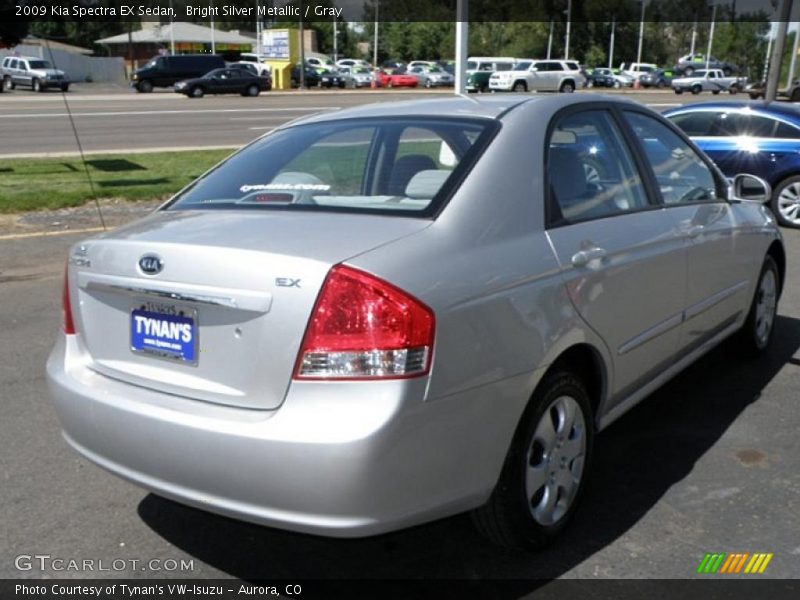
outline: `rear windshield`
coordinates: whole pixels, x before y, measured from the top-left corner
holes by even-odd
[[[431,118],[385,118],[378,119],[356,119],[301,125],[273,132],[230,157],[184,190],[168,205],[167,210],[208,209],[258,209],[311,210],[401,214],[411,216],[434,215],[462,175],[468,171],[499,125],[490,119]]]

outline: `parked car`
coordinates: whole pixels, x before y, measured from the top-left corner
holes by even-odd
[[[511,71],[497,72],[491,75],[489,86],[492,91],[512,91],[516,92],[539,91],[554,91],[570,93],[584,86],[585,81],[578,64],[572,61],[552,60],[535,60],[527,59],[518,61]]]
[[[336,61],[336,67],[341,67],[345,66],[350,67],[363,67],[367,68],[371,67],[370,63],[362,59],[344,58]]]
[[[428,88],[454,86],[454,76],[447,72],[439,66],[415,66],[407,69],[407,73],[416,76],[419,82],[419,86]]]
[[[465,87],[468,92],[485,92],[489,90],[489,81],[492,74],[497,71],[508,71],[513,69],[517,61],[514,57],[470,57],[467,62],[466,69],[466,82]]]
[[[745,89],[746,83],[746,79],[737,77],[726,77],[721,69],[696,69],[691,76],[685,76],[674,78],[671,83],[671,85],[676,94],[681,94],[687,90],[696,95],[704,91],[711,91],[714,96],[724,91],[734,94]]]
[[[379,534],[473,509],[477,526],[496,542],[535,548],[560,534],[573,516],[591,472],[594,436],[710,349],[732,336],[744,351],[757,355],[769,349],[787,262],[780,233],[764,207],[746,200],[765,195],[768,186],[745,174],[729,184],[711,161],[666,119],[636,102],[583,95],[504,96],[476,99],[459,97],[353,108],[314,115],[278,128],[220,163],[144,219],[71,246],[62,296],[63,327],[46,366],[49,389],[68,444],[109,471],[172,500],[244,520],[309,533],[346,537]],[[586,165],[598,170],[599,179],[588,180]]]
[[[699,53],[685,55],[679,58],[673,70],[681,73],[687,77],[692,76],[697,69],[719,69],[723,71],[724,76],[728,77],[739,70],[736,65],[710,57],[708,62],[706,61],[705,54]]]
[[[601,75],[607,78],[611,78],[614,82],[610,87],[618,88],[625,87],[632,87],[634,81],[633,77],[627,74],[619,72],[609,68],[603,67],[600,67],[592,69],[592,73]]]
[[[334,61],[327,57],[307,57],[306,62],[307,66],[315,70],[320,74],[331,71],[336,70],[337,66]]]
[[[64,92],[68,91],[70,84],[70,79],[68,74],[62,70],[53,68],[49,62],[40,58],[23,56],[6,56],[0,64],[0,77],[2,77],[2,87],[6,90],[13,90],[18,86],[30,87],[35,92],[42,92],[49,88],[55,87]]]
[[[341,67],[337,69],[341,76],[346,77],[346,87],[369,87],[374,80],[374,75],[371,68],[361,67]]]
[[[419,60],[415,60],[409,62],[407,66],[408,70],[414,67],[431,67],[436,65],[436,61]]]
[[[385,60],[381,65],[381,69],[385,72],[390,74],[396,70],[402,70],[406,68],[406,62],[399,60]]]
[[[152,59],[143,67],[135,71],[132,75],[131,86],[139,92],[144,93],[149,93],[156,87],[167,87],[172,86],[178,82],[201,77],[214,69],[224,68],[226,64],[221,56],[197,54],[199,55],[179,55],[159,56]]]
[[[701,149],[705,151],[728,177],[742,171],[755,174],[767,181],[773,190],[769,199],[770,207],[781,226],[800,228],[800,108],[790,104],[734,102],[716,102],[689,105],[667,111],[665,115],[688,134]]]
[[[257,54],[245,53],[240,54],[240,60],[232,64],[246,64],[244,63],[252,64],[257,71],[257,75],[262,76],[269,75],[271,80],[271,69],[269,65],[258,58]]]
[[[200,98],[207,94],[233,94],[237,93],[243,96],[258,96],[261,91],[268,91],[268,85],[266,80],[254,74],[249,70],[242,68],[231,68],[227,67],[213,70],[201,77],[184,80],[175,84],[174,91],[185,95],[191,98]]]
[[[783,99],[792,102],[800,102],[800,80],[794,79],[791,86],[787,88],[781,88],[776,91],[776,99]],[[764,97],[766,82],[762,81],[747,84],[744,91],[748,94],[751,99],[755,100]]]
[[[381,70],[376,72],[377,81],[380,87],[394,88],[401,87],[418,87],[419,81],[415,75],[405,72],[405,70],[396,70],[390,74]]]
[[[640,85],[644,88],[661,88],[671,87],[672,80],[675,76],[674,71],[660,68],[657,70],[642,74],[639,79]]]
[[[610,74],[601,69],[582,69],[582,74],[586,81],[586,88],[605,87],[613,88],[616,87],[621,87],[618,81]]]
[[[243,69],[256,76],[260,77],[263,81],[263,91],[270,91],[272,88],[272,80],[271,71],[268,69],[264,70],[259,68],[259,65],[245,61],[238,61],[240,62],[229,63],[226,67],[234,69]]]
[[[323,88],[337,88],[354,87],[354,83],[351,76],[349,74],[341,72],[337,70],[338,71],[325,71],[319,72],[319,86]]]
[[[640,63],[634,62],[628,64],[624,63],[620,64],[619,71],[630,76],[634,80],[638,80],[643,74],[649,73],[658,69],[658,66],[652,63]]]
[[[321,83],[321,75],[314,69],[308,66],[306,66],[304,70],[304,81],[305,87],[319,87]],[[295,65],[291,72],[291,85],[294,89],[300,86],[300,69],[298,65]]]

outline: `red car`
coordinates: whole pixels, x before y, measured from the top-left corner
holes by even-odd
[[[377,74],[377,80],[380,86],[389,88],[400,87],[417,87],[419,82],[415,75],[395,72],[391,74],[381,70]]]

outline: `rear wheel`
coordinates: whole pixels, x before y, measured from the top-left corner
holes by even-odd
[[[730,86],[729,90],[728,90],[731,95],[737,94],[739,92],[739,88],[737,84],[734,84]]]
[[[10,77],[6,76],[3,81],[3,87],[8,91],[13,90],[15,89],[15,85],[12,81]]]
[[[779,224],[785,227],[800,228],[800,176],[793,176],[781,182],[774,191],[771,199],[770,206]]]
[[[656,85],[657,88],[662,89],[666,86],[666,84],[664,80],[658,80],[658,81]]]
[[[570,372],[561,370],[547,375],[537,388],[519,424],[504,464],[500,478],[487,504],[473,512],[473,519],[478,530],[494,542],[505,546],[529,548],[541,547],[563,530],[574,512],[583,489],[590,463],[593,431],[588,393],[580,379]]]
[[[565,93],[573,93],[575,90],[575,84],[571,81],[565,81],[560,87],[560,92]]]
[[[719,95],[720,91],[721,90],[712,90],[712,94],[715,95]]]
[[[755,293],[746,322],[739,333],[739,342],[744,352],[749,355],[755,356],[765,352],[771,343],[780,288],[780,275],[773,256],[767,255],[762,266]]]
[[[260,90],[258,86],[254,84],[252,84],[247,88],[246,92],[247,96],[254,97],[259,95]]]
[[[204,91],[202,87],[196,86],[190,90],[189,95],[190,97],[195,98],[202,98],[204,95]]]
[[[137,86],[137,90],[142,93],[150,93],[153,89],[153,85],[151,81],[147,80],[141,80]]]
[[[683,93],[683,90],[680,88],[674,88],[675,94],[677,94],[679,95]]]

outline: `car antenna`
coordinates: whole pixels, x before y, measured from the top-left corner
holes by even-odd
[[[101,225],[104,231],[108,229],[107,228],[102,212],[95,187],[88,167],[80,139],[69,104],[65,91],[62,86],[61,93],[65,107],[78,148],[81,160],[90,188],[92,197],[97,210]],[[51,48],[49,43],[49,39],[45,37],[45,42],[51,62],[54,68],[58,68]]]

